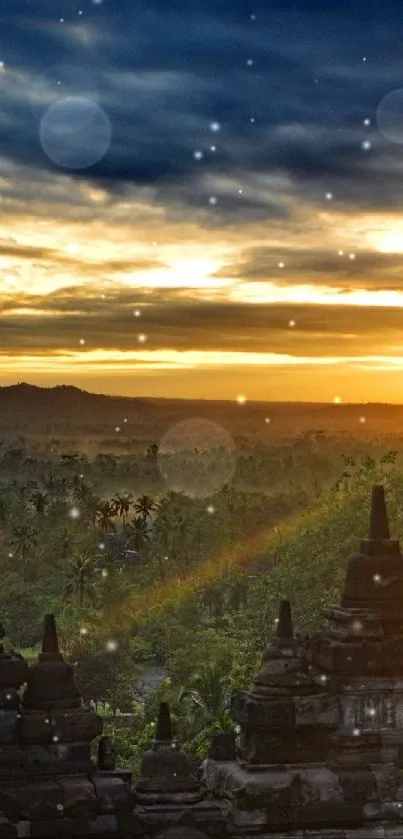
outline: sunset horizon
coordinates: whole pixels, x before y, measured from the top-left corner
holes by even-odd
[[[241,409],[248,405],[302,405],[306,406],[315,405],[334,406],[336,410],[345,407],[399,407],[403,406],[403,401],[397,402],[357,400],[348,400],[344,401],[338,396],[334,397],[330,402],[321,398],[309,400],[296,398],[292,399],[270,399],[254,398],[248,399],[242,394],[235,398],[218,397],[210,398],[199,396],[175,396],[141,392],[129,393],[99,389],[95,390],[90,390],[85,387],[75,384],[69,381],[56,382],[55,384],[39,384],[35,381],[17,379],[6,384],[0,384],[0,392],[13,389],[33,388],[40,392],[44,391],[65,390],[72,389],[91,397],[103,396],[120,399],[183,402],[222,403],[238,405]]]
[[[199,0],[181,17],[155,0],[140,13],[124,2],[120,12],[106,0],[94,0],[78,10],[62,5],[50,11],[45,0],[34,3],[5,3],[14,41],[0,55],[0,93],[4,125],[0,134],[0,329],[0,386],[22,378],[47,387],[63,381],[94,392],[179,398],[264,401],[349,402],[403,403],[402,274],[403,238],[400,186],[403,169],[403,89],[400,81],[398,8],[390,2],[390,17],[355,0],[348,9],[329,10],[326,29],[321,6],[300,0],[290,9],[277,4],[269,9],[259,0],[251,10]],[[349,24],[356,38],[347,44],[342,37]]]

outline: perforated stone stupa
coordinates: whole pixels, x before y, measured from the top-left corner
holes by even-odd
[[[0,654],[0,702],[4,699],[0,713],[0,809],[3,816],[3,825],[0,818],[0,836],[55,837],[86,836],[101,839],[107,835],[118,835],[115,805],[118,798],[127,798],[128,786],[112,772],[98,773],[90,754],[92,739],[102,732],[102,722],[94,712],[84,707],[75,685],[71,666],[64,661],[59,649],[54,616],[49,614],[45,616],[42,649],[37,662],[30,667],[17,655]],[[22,703],[15,689],[25,682]]]
[[[301,648],[293,638],[289,603],[281,605],[276,639],[263,655],[262,667],[250,691],[233,697],[232,712],[241,729],[238,759],[225,761],[206,760],[204,766],[204,782],[211,793],[226,797],[232,802],[235,832],[238,836],[316,837],[369,839],[382,836],[403,839],[403,560],[398,542],[390,538],[383,486],[375,486],[372,492],[369,537],[361,541],[360,551],[349,559],[341,604],[327,610],[327,627]]]
[[[193,775],[189,761],[174,741],[168,705],[161,702],[155,737],[143,757],[139,778],[131,788],[128,773],[115,768],[115,753],[110,741],[100,741],[98,768],[91,760],[90,743],[101,731],[101,720],[82,704],[74,683],[73,671],[60,654],[53,615],[46,615],[42,651],[30,669],[18,654],[0,651],[0,837],[77,837],[99,839],[147,839],[315,839],[403,839],[403,561],[398,542],[390,538],[383,487],[373,487],[368,539],[362,539],[359,552],[349,558],[341,604],[327,610],[325,629],[303,643],[294,637],[290,602],[282,601],[275,636],[263,653],[261,667],[249,689],[232,697],[231,711],[240,733],[237,739],[230,733],[215,734],[200,782]],[[25,683],[22,702],[18,689]]]

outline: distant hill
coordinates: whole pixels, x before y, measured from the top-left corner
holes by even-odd
[[[0,387],[0,410],[20,407],[34,409],[38,406],[41,410],[45,407],[56,410],[60,408],[70,411],[79,407],[86,408],[89,404],[93,408],[106,406],[116,402],[122,403],[133,402],[139,403],[145,401],[140,399],[127,397],[117,397],[100,394],[93,394],[74,386],[62,385],[49,388],[41,387],[23,382],[15,385]]]
[[[79,432],[90,433],[95,436],[114,433],[125,418],[132,423],[131,433],[133,434],[133,422],[146,405],[146,400],[139,398],[116,397],[100,394],[93,394],[73,386],[64,385],[48,388],[40,387],[23,382],[15,385],[0,387],[0,431],[17,431],[29,436],[41,433],[49,434],[53,432],[65,436],[75,435]]]
[[[29,437],[40,435],[57,435],[63,437],[85,438],[89,441],[105,437],[115,437],[117,445],[120,449],[125,440],[134,439],[158,442],[165,431],[174,424],[184,419],[203,418],[221,424],[242,446],[242,440],[255,437],[267,443],[283,437],[308,436],[319,441],[328,435],[351,435],[363,438],[386,435],[403,441],[403,405],[373,404],[343,404],[287,402],[250,402],[240,405],[235,401],[203,400],[129,397],[94,394],[68,384],[47,388],[24,383],[0,387],[0,434],[23,434]]]

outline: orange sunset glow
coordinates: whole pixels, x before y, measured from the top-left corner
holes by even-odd
[[[330,213],[316,215],[316,232],[303,228],[286,231],[282,223],[270,231],[271,240],[261,238],[263,231],[252,226],[246,243],[241,232],[204,231],[193,225],[158,224],[158,209],[148,206],[148,216],[155,215],[154,240],[150,243],[139,213],[135,224],[123,223],[120,206],[101,211],[97,195],[97,218],[77,225],[58,217],[34,219],[8,215],[0,262],[2,277],[2,321],[7,327],[8,346],[3,347],[0,363],[1,383],[10,384],[23,373],[26,380],[45,385],[63,382],[106,393],[161,395],[235,399],[240,386],[248,399],[288,399],[292,386],[293,398],[308,401],[332,400],[335,392],[340,392],[344,401],[400,401],[399,375],[403,362],[400,324],[403,294],[394,284],[401,239],[377,216],[335,220]],[[342,266],[337,279],[323,271],[319,281],[308,266],[319,242],[329,242],[329,254],[321,253],[321,258]],[[390,288],[377,288],[377,275],[383,262],[385,274],[390,277]],[[277,252],[285,259],[283,269],[274,264]],[[91,204],[82,213],[82,222],[91,211]],[[250,269],[255,276],[258,268],[258,278],[247,281]],[[361,230],[366,229],[365,251]],[[136,203],[131,216],[136,217]]]
[[[0,207],[2,215],[0,242],[0,385],[23,380],[39,385],[70,384],[101,393],[234,400],[241,391],[247,400],[333,401],[336,392],[343,401],[403,401],[401,382],[403,292],[401,286],[403,231],[399,180],[403,174],[400,150],[403,134],[399,108],[385,120],[382,101],[392,89],[399,99],[398,78],[391,58],[388,82],[374,92],[377,65],[339,54],[334,40],[317,43],[315,21],[306,21],[303,52],[277,32],[276,55],[298,55],[298,71],[272,66],[268,41],[251,16],[242,37],[253,57],[238,67],[229,47],[236,28],[222,31],[222,51],[209,66],[208,29],[203,60],[196,56],[191,68],[174,61],[175,51],[165,53],[154,32],[152,56],[141,64],[119,58],[126,34],[110,10],[95,0],[86,19],[48,21],[40,64],[26,43],[25,18],[15,18],[21,51],[0,61],[1,95],[5,126],[0,146]],[[138,37],[147,43],[149,21],[137,21]],[[326,61],[326,76],[313,67],[313,43],[318,63]]]

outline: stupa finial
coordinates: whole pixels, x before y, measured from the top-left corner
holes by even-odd
[[[376,485],[372,488],[371,511],[370,516],[369,539],[376,540],[381,540],[390,539],[390,533],[385,498],[384,487],[381,485]]]
[[[293,639],[294,636],[293,631],[292,615],[290,601],[288,600],[282,600],[280,604],[276,633],[277,638],[283,640],[283,641]]]
[[[160,702],[159,712],[154,740],[156,742],[172,742],[173,735],[172,734],[172,726],[169,705],[167,702]]]
[[[55,618],[54,613],[48,613],[44,615],[44,622],[42,644],[42,650],[39,658],[62,660],[62,657],[60,653],[56,627]]]

